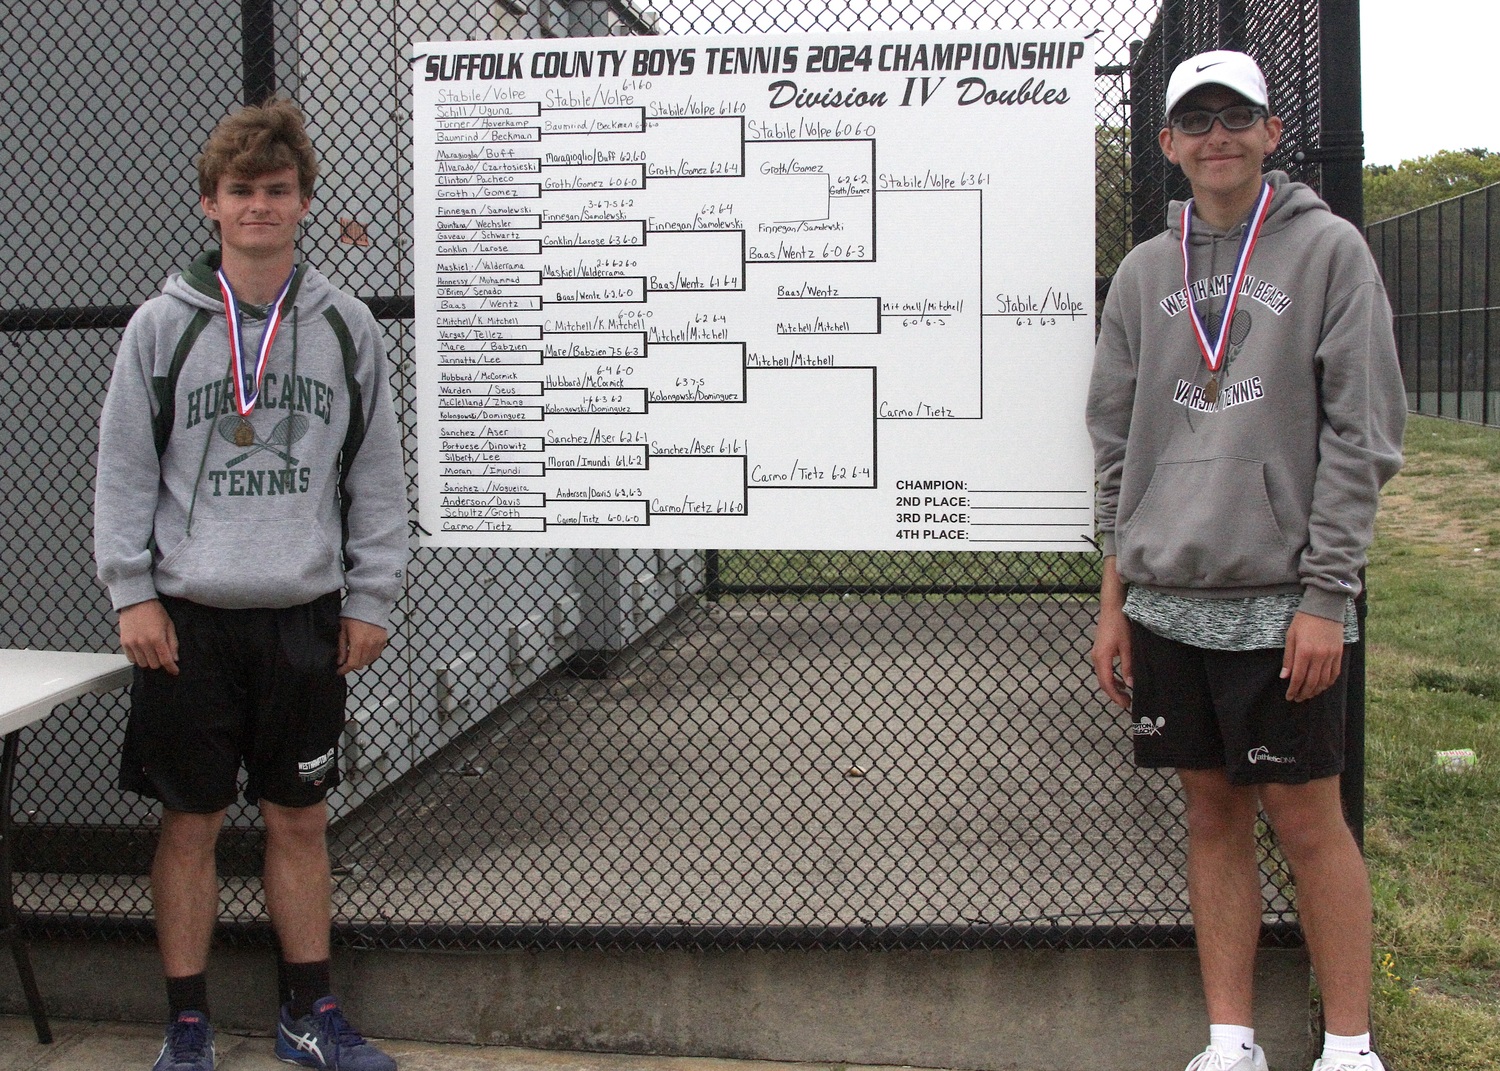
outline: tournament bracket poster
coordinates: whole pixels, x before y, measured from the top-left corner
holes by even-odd
[[[1090,550],[1092,461],[1082,418],[1094,336],[1094,65],[1090,41],[1076,29],[1012,33],[767,35],[419,43],[414,46],[414,238],[420,514],[427,546],[959,550]]]

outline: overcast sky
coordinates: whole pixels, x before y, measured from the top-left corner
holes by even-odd
[[[1391,164],[1443,150],[1479,147],[1500,151],[1500,12],[1498,0],[1361,0],[1362,98],[1366,163]]]

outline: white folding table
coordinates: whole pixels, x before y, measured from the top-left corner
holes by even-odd
[[[13,899],[11,803],[19,730],[49,715],[60,704],[88,693],[105,692],[126,686],[131,680],[132,667],[123,655],[93,653],[0,649],[0,733],[4,734],[3,752],[0,756],[0,938],[10,945],[39,1041],[50,1044],[52,1036],[25,942],[19,931]]]

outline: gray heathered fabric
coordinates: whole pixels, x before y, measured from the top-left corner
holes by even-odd
[[[1226,651],[1245,651],[1284,647],[1286,633],[1303,600],[1300,594],[1293,593],[1232,599],[1181,597],[1132,586],[1127,595],[1124,611],[1129,618],[1161,637],[1202,648]],[[1358,625],[1353,599],[1346,601],[1343,619],[1345,644],[1358,642]]]

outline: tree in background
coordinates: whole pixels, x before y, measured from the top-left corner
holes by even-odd
[[[1403,161],[1397,168],[1386,165],[1365,166],[1363,182],[1366,223],[1372,223],[1492,184],[1500,181],[1500,155],[1483,148],[1470,148],[1458,151],[1446,150],[1429,156]]]
[[[1098,125],[1096,129],[1095,169],[1096,173],[1096,276],[1110,278],[1130,247],[1130,168],[1129,131],[1125,127]]]

